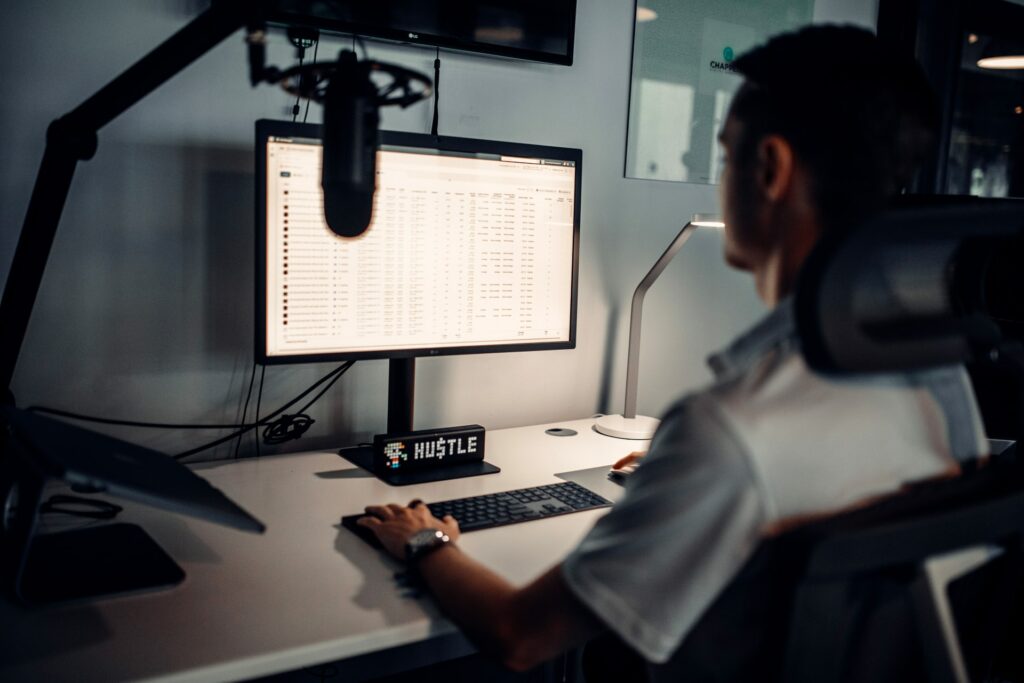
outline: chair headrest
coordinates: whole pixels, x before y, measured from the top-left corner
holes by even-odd
[[[1024,329],[1024,202],[1013,200],[986,200],[931,198],[879,214],[859,228],[843,236],[825,235],[815,248],[801,271],[795,294],[796,325],[807,364],[821,372],[837,374],[910,370],[959,363],[987,354],[1004,342],[1008,330]]]

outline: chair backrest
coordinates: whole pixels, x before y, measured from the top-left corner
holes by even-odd
[[[795,318],[803,355],[811,369],[824,374],[854,374],[908,370],[963,363],[968,365],[990,437],[1024,439],[1024,295],[1024,200],[941,196],[907,196],[891,211],[882,212],[852,232],[825,234],[802,266],[794,297]]]
[[[768,680],[801,681],[967,681],[988,675],[1004,643],[1018,589],[1024,586],[1024,468],[1008,457],[955,479],[931,482],[862,509],[798,528],[764,543],[728,588],[720,595],[667,664],[648,666],[651,681],[723,681]]]
[[[803,356],[810,367],[825,374],[848,374],[902,371],[961,363],[998,349],[1016,323],[1024,323],[1024,302],[1018,294],[1024,286],[1024,200],[990,200],[950,203],[947,197],[920,198],[916,205],[882,212],[849,233],[828,233],[820,239],[801,268],[794,296],[795,317]]]

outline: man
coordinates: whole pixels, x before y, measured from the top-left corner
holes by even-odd
[[[709,361],[717,376],[713,385],[676,403],[666,414],[642,464],[630,478],[624,498],[599,522],[566,560],[523,588],[514,587],[446,542],[416,560],[416,567],[443,610],[485,651],[495,653],[512,669],[525,670],[609,629],[650,662],[665,662],[767,534],[797,520],[836,511],[897,490],[903,483],[956,471],[958,462],[986,449],[973,396],[961,368],[842,381],[816,376],[807,369],[796,345],[788,297],[804,260],[822,233],[850,229],[902,190],[924,152],[936,119],[928,88],[918,67],[886,53],[871,34],[855,28],[818,26],[779,37],[735,61],[736,70],[745,77],[720,136],[727,163],[720,187],[726,225],[725,258],[730,265],[751,272],[759,295],[773,310],[768,317]],[[360,523],[372,529],[390,553],[404,559],[408,539],[428,528],[458,540],[457,520],[435,518],[416,500],[409,506],[371,506]]]

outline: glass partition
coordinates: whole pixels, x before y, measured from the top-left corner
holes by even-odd
[[[636,9],[625,176],[635,178],[702,183],[717,183],[721,170],[717,136],[733,94],[742,80],[731,67],[735,57],[773,35],[812,22],[814,1],[808,0],[639,0]]]

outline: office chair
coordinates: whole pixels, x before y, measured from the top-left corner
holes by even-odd
[[[1024,679],[1015,644],[1024,643],[1024,460],[1013,447],[987,461],[966,463],[960,477],[920,484],[873,505],[799,527],[763,542],[740,572],[708,609],[667,664],[653,665],[626,651],[632,670],[616,674],[619,681],[912,681],[951,682]],[[1007,359],[1024,368],[1020,341],[1006,334],[1007,323],[1021,320],[1018,297],[1024,265],[1024,209],[1017,203],[974,202],[964,206],[919,206],[884,213],[850,235],[823,239],[802,270],[794,304],[803,355],[814,371],[836,375],[907,370],[989,359]],[[609,638],[583,658],[585,672],[607,666],[595,652],[621,662],[624,646]]]
[[[747,564],[708,610],[666,665],[647,665],[646,676],[635,676],[636,681],[858,681],[982,681],[998,670],[1006,681],[1015,663],[1004,659],[1007,647],[1013,643],[1012,620],[1024,579],[1021,551],[1024,534],[1024,470],[1015,460],[998,460],[960,478],[925,485],[870,507],[811,524],[763,542]]]

